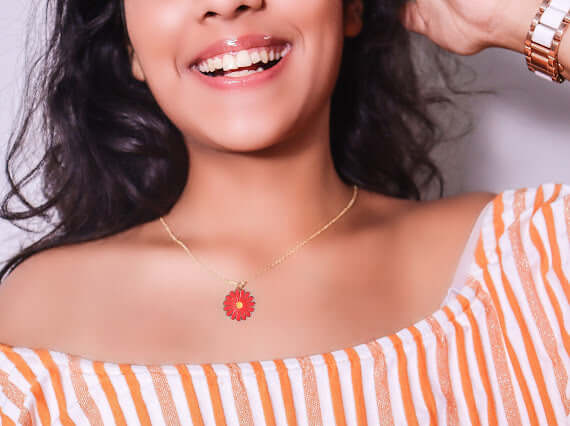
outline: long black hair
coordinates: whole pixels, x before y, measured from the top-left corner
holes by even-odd
[[[168,212],[183,190],[188,175],[189,159],[182,135],[159,107],[146,84],[135,79],[132,75],[121,0],[46,0],[49,32],[45,50],[30,70],[20,123],[10,141],[6,164],[9,189],[0,206],[0,216],[20,227],[30,219],[42,219],[50,224],[49,232],[11,258],[0,271],[0,280],[22,261],[36,253],[50,248],[103,238],[154,219]],[[443,138],[438,123],[429,111],[430,105],[449,103],[447,97],[427,94],[420,85],[411,52],[410,34],[400,23],[400,9],[406,0],[364,0],[363,30],[357,37],[346,41],[339,77],[332,98],[331,127],[331,148],[336,169],[342,180],[369,190],[401,198],[420,199],[423,187],[435,183],[443,195],[443,175],[430,157],[431,150]],[[18,158],[32,150],[40,160],[25,173],[20,169]],[[39,177],[42,200],[32,202],[24,190],[35,183]]]

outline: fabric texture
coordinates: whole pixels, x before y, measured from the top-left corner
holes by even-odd
[[[568,381],[570,345],[570,185],[544,184],[535,188],[504,191],[488,204],[480,217],[474,248],[468,257],[466,275],[441,308],[422,320],[391,335],[337,351],[291,358],[238,363],[158,365],[117,364],[95,361],[56,351],[0,345],[0,424],[7,425],[302,425],[570,425],[570,386]]]

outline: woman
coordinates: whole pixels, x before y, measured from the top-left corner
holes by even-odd
[[[220,424],[564,424],[569,413],[568,360],[570,186],[556,184],[498,194],[477,193],[419,203],[419,177],[431,181],[438,172],[427,155],[437,136],[410,59],[408,30],[423,34],[447,50],[468,55],[494,45],[523,53],[526,34],[541,2],[534,0],[509,1],[429,0],[416,2],[297,0],[127,0],[123,2],[61,0],[53,2],[55,17],[43,89],[48,147],[38,170],[43,173],[47,204],[4,216],[14,220],[57,211],[56,230],[9,262],[0,291],[0,409],[2,424]],[[570,36],[566,36],[557,55],[561,64],[570,68]],[[26,138],[26,125],[16,137],[14,157]]]

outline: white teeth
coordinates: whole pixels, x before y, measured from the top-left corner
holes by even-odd
[[[197,64],[196,67],[201,73],[212,73],[218,70],[229,71],[241,68],[249,67],[254,64],[261,63],[266,64],[271,61],[278,61],[289,53],[291,49],[288,44],[281,51],[277,51],[272,48],[259,48],[250,51],[244,50],[234,53],[229,53],[206,59]]]
[[[258,51],[255,51],[251,53],[250,56],[252,64],[255,64],[261,61],[261,59],[260,55]]]
[[[263,63],[266,64],[267,64],[269,60],[268,58],[268,54],[267,50],[263,49],[260,52],[260,56]]]
[[[244,67],[248,67],[252,65],[252,60],[249,53],[246,51],[240,51],[236,56],[236,62],[238,67],[242,68]]]
[[[223,63],[222,58],[218,57],[217,56],[214,60],[215,70],[218,70],[223,69]]]
[[[214,72],[216,70],[215,61],[212,59],[208,59],[207,63],[208,63],[209,72]]]
[[[256,73],[261,72],[264,70],[261,67],[254,71],[252,70],[244,70],[231,72],[226,74],[226,76],[231,77],[243,77],[252,74]]]
[[[235,58],[233,55],[229,54],[225,54],[223,57],[223,71],[227,71],[239,68],[238,67],[236,63]]]

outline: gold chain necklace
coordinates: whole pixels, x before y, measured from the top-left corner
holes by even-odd
[[[244,290],[245,285],[250,281],[255,279],[264,273],[279,265],[311,240],[316,237],[327,229],[338,220],[352,207],[356,200],[358,193],[358,186],[354,184],[352,198],[342,211],[335,217],[322,227],[304,240],[299,242],[292,248],[283,255],[261,269],[258,273],[254,275],[248,280],[242,280],[238,281],[229,279],[220,274],[197,259],[188,248],[180,239],[176,237],[163,217],[160,218],[161,223],[172,240],[183,248],[187,255],[191,257],[194,261],[223,280],[235,287],[235,289],[227,294],[223,304],[227,316],[237,321],[244,320],[253,312],[255,303],[254,298],[249,292]]]

